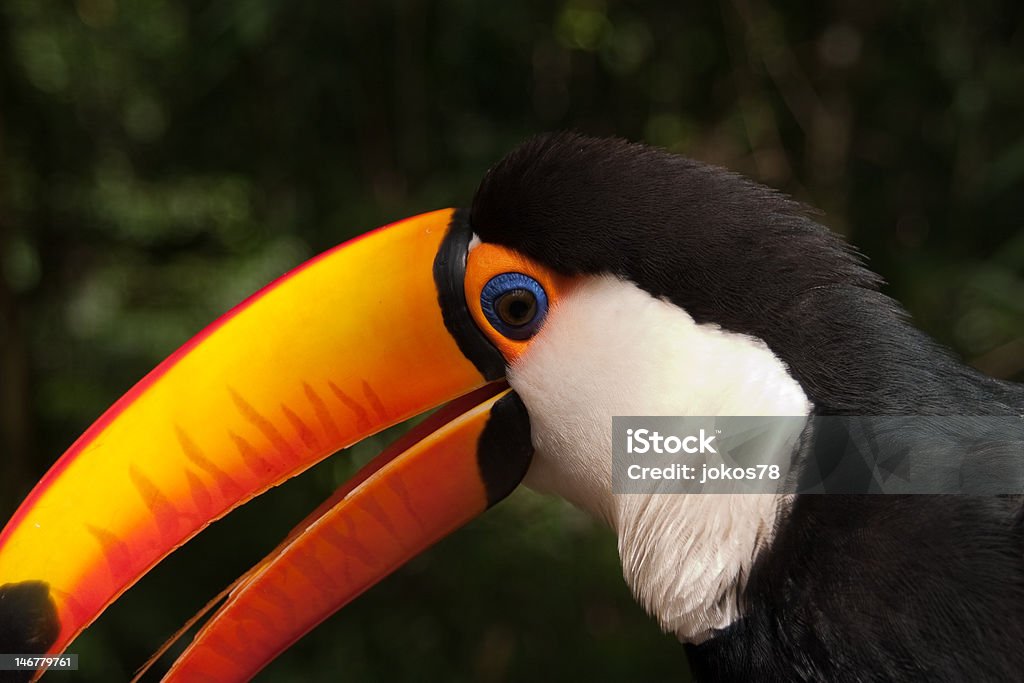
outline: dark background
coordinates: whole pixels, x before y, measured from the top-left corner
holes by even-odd
[[[484,170],[529,133],[563,127],[642,140],[742,172],[824,210],[822,221],[857,244],[922,327],[990,375],[1024,379],[1024,3],[977,0],[965,4],[922,2],[722,2],[329,2],[270,0],[4,0],[0,7],[0,519],[6,518],[44,470],[96,416],[162,358],[253,289],[326,247],[385,222],[434,208],[467,203]],[[564,504],[523,491],[403,569],[298,644],[264,673],[266,681],[344,680],[680,680],[686,673],[683,651],[634,605],[621,579],[613,536]],[[77,680],[120,681],[199,606],[276,544],[285,532],[384,442],[379,439],[325,463],[216,524],[138,584],[70,648],[82,657]]]

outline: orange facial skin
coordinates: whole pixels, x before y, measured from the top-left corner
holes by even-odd
[[[475,323],[501,353],[509,364],[513,364],[524,354],[530,343],[531,339],[517,340],[506,337],[494,328],[483,312],[481,301],[481,292],[489,280],[499,274],[517,272],[528,276],[539,282],[544,289],[548,300],[548,313],[558,305],[559,298],[567,293],[572,285],[572,278],[556,273],[537,263],[528,257],[508,248],[495,244],[483,243],[472,247],[468,255],[464,286],[467,305]]]

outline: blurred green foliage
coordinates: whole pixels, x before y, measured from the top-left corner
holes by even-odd
[[[1024,5],[1012,0],[782,3],[572,0],[492,3],[465,0],[313,3],[299,0],[5,0],[0,6],[0,346],[0,518],[5,518],[52,461],[97,415],[157,362],[247,293],[317,252],[380,223],[441,206],[466,204],[486,167],[529,133],[561,127],[643,140],[746,173],[826,211],[821,220],[860,246],[919,324],[989,374],[1024,378]],[[684,652],[633,604],[621,578],[611,534],[563,504],[522,491],[336,615],[264,672],[265,680],[604,680],[677,680],[685,675]],[[379,438],[326,462],[218,523],[148,576],[74,645],[83,667],[73,680],[120,681],[199,606],[276,544],[288,529],[385,442]]]

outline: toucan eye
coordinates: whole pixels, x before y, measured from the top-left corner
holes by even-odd
[[[539,282],[524,274],[516,272],[510,272],[497,275],[487,282],[481,293],[481,306],[486,318],[496,330],[506,337],[517,340],[524,340],[533,336],[539,329],[547,312],[548,304],[547,295]]]

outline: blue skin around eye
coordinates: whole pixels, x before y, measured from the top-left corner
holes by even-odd
[[[486,318],[497,331],[510,339],[523,340],[530,338],[539,330],[548,310],[548,302],[546,293],[540,283],[525,274],[514,272],[510,272],[497,275],[487,282],[481,293],[481,307]],[[502,295],[516,289],[528,290],[533,293],[536,299],[536,312],[532,320],[520,326],[513,326],[504,322],[495,310],[495,304]]]

